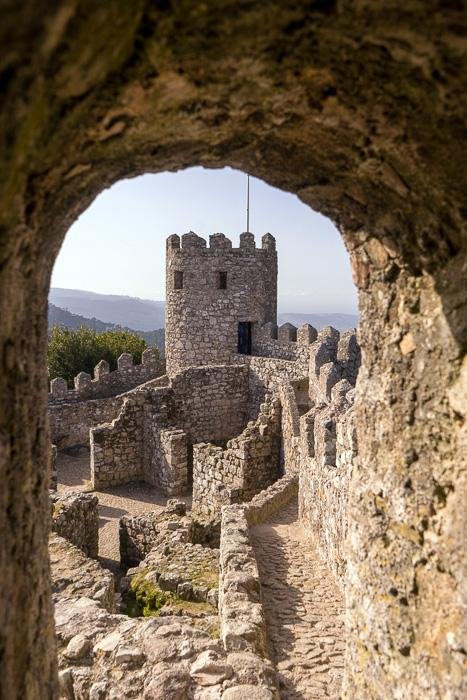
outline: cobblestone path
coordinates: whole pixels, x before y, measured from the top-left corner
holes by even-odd
[[[325,563],[318,557],[297,518],[297,505],[295,501],[264,524],[252,528],[252,540],[259,566],[271,653],[277,669],[281,696],[282,700],[308,700],[326,698],[339,699],[343,667],[344,642],[343,633],[343,602],[342,597]]]

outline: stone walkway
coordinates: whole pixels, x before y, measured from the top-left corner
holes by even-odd
[[[165,506],[167,499],[156,489],[145,483],[135,483],[109,488],[104,491],[92,491],[90,487],[90,461],[89,448],[79,447],[59,452],[57,460],[58,492],[71,491],[88,491],[96,494],[99,499],[99,558],[103,566],[118,574],[119,566],[119,518],[126,514],[134,515],[150,511],[160,510]],[[190,507],[191,498],[182,498]]]
[[[342,678],[344,646],[343,617],[343,599],[325,563],[318,557],[297,518],[297,504],[294,502],[266,523],[252,528],[252,540],[259,566],[271,653],[277,669],[282,700],[311,700],[317,698],[339,698]]]

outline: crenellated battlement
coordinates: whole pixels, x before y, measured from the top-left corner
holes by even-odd
[[[152,346],[143,351],[141,364],[134,365],[133,356],[129,353],[122,353],[117,360],[117,369],[111,372],[107,360],[102,360],[94,367],[94,376],[82,371],[74,379],[74,389],[69,389],[66,380],[60,377],[54,378],[50,383],[49,404],[70,403],[92,399],[107,398],[127,391],[164,373],[165,369],[164,361],[160,359],[158,352]]]
[[[237,253],[260,253],[267,252],[272,253],[276,253],[276,242],[274,237],[269,233],[264,234],[261,239],[261,247],[257,248],[254,234],[247,232],[240,233],[240,241],[238,247],[234,247],[232,242],[224,233],[214,233],[209,236],[209,245],[206,239],[191,231],[180,236],[177,234],[170,235],[166,240],[166,250],[168,255],[175,255],[179,252],[187,252],[209,254],[209,253],[225,251]]]

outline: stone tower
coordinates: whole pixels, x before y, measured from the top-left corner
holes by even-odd
[[[191,231],[183,236],[173,235],[167,239],[166,260],[166,353],[167,371],[170,376],[188,366],[198,366],[208,364],[225,364],[231,362],[232,354],[239,352],[250,353],[252,340],[258,327],[267,322],[277,323],[277,256],[274,236],[268,233],[262,237],[262,247],[257,249],[253,233],[241,233],[239,248],[233,248],[232,243],[224,234],[218,233],[210,236],[208,248],[205,240]]]

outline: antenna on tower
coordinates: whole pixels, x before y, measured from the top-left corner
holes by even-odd
[[[249,174],[247,174],[247,192],[246,213],[246,231],[249,232],[249,209],[250,191],[250,187]]]

